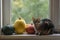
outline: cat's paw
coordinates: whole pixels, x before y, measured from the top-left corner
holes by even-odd
[[[36,33],[34,34],[38,35],[40,34]]]

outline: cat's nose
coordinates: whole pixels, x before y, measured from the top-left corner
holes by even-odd
[[[36,23],[35,25],[39,27],[40,25],[40,23]]]

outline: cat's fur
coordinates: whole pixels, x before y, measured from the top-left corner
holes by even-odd
[[[51,20],[49,19],[44,19],[40,20],[40,18],[34,18],[33,16],[32,20],[33,18],[33,22],[35,26],[36,32],[36,34],[42,35],[46,35],[53,34],[54,28],[54,26]]]

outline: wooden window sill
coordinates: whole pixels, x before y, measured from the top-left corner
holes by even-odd
[[[40,36],[34,35],[26,35],[22,34],[24,35],[0,35],[0,39],[2,40],[6,40],[4,39],[8,40],[6,39],[15,40],[19,39],[22,40],[41,40],[39,39],[44,40],[60,40],[60,34],[47,35]]]

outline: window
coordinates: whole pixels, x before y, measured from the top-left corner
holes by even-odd
[[[27,24],[28,23],[32,23],[32,17],[41,17],[41,19],[44,18],[49,18],[50,14],[49,16],[49,0],[11,0],[11,9],[12,7],[11,12],[11,24],[13,24],[16,19],[20,17],[24,18]]]
[[[49,7],[50,8],[46,9],[50,11],[45,12],[49,14],[46,15],[48,15],[48,19],[49,18],[49,16],[55,25],[57,30],[59,28],[58,23],[59,17],[58,19],[59,7],[59,0],[48,0],[50,1],[45,0],[44,1],[44,2],[47,1],[46,3],[48,3],[47,6],[49,3]],[[12,3],[16,0],[12,1],[14,0],[10,1],[12,0],[3,0],[3,6],[2,4],[3,8],[2,11],[3,9],[3,26],[9,24],[11,23],[9,22],[13,23],[17,18],[16,18],[13,20],[12,14],[13,16],[12,9],[11,7],[14,7],[12,6],[11,5],[11,1]],[[25,10],[23,11],[27,10],[26,15],[28,13],[29,15],[29,11],[30,12],[32,8],[30,10],[30,11],[26,9],[23,9]],[[26,7],[30,7],[28,4],[31,2],[32,4],[31,0],[27,5],[29,6]],[[42,13],[41,9],[40,8],[40,12],[39,10],[40,14]],[[19,11],[22,13],[23,13],[22,10],[21,12],[19,8],[18,12]],[[23,1],[25,0],[21,0],[24,5]],[[38,2],[41,3],[41,0]],[[22,17],[26,20],[23,16]],[[37,10],[39,8],[38,6]],[[37,16],[35,15],[34,15],[35,17]],[[11,17],[11,22],[10,20]],[[39,6],[41,7],[41,5]],[[33,12],[32,14],[34,14]],[[31,20],[27,20],[29,21]],[[29,24],[30,23],[31,23],[30,21]],[[25,1],[26,3],[26,0]],[[36,1],[37,1],[38,0],[36,0]],[[24,7],[24,6],[23,5],[23,7]],[[28,8],[28,9],[29,9],[30,8]],[[50,9],[51,10],[49,10],[49,9]],[[24,12],[24,13],[25,13],[26,12]],[[18,14],[18,13],[17,12],[17,14]],[[19,14],[20,14],[20,13],[19,12]],[[38,14],[37,13],[37,15],[38,15]],[[44,16],[43,17],[44,19]],[[46,17],[47,19],[47,16]],[[31,18],[30,17],[30,19],[31,19]],[[43,1],[43,0],[42,0],[42,1]],[[21,14],[21,15],[22,15],[22,14]],[[40,16],[40,15],[39,15],[39,16]],[[27,23],[28,23],[28,22],[27,22]]]

